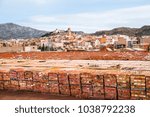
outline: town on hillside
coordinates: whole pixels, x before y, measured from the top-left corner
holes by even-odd
[[[70,51],[120,51],[118,52],[125,51],[150,51],[150,36],[139,36],[141,37],[123,35],[119,34],[113,35],[102,35],[98,36],[90,34],[80,33],[75,32],[71,31],[71,28],[69,28],[65,31],[56,29],[56,30],[47,34],[39,38],[22,39],[18,39],[0,40],[0,52],[30,52],[49,51],[61,51],[65,52]]]

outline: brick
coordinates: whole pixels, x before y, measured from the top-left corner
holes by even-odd
[[[36,82],[40,81],[40,80],[42,77],[42,73],[38,71],[33,71],[33,81],[38,81]]]
[[[18,70],[17,75],[18,80],[24,80],[25,79],[24,76],[24,71],[19,71]]]
[[[86,73],[81,73],[80,75],[83,79],[83,77],[86,78],[91,78],[92,76],[92,74],[88,73],[84,72]]]
[[[70,95],[70,90],[69,85],[59,85],[60,91],[60,92],[62,95],[66,95],[70,96],[71,94]]]
[[[24,75],[25,80],[32,80],[33,78],[33,72],[31,71],[26,71],[25,70]]]
[[[11,80],[10,83],[11,81],[11,85],[19,86],[19,82],[17,81],[15,81]]]
[[[59,84],[58,83],[54,83],[50,82],[50,87],[49,85],[50,89],[50,93],[53,94],[59,94],[60,93],[59,88]]]
[[[19,81],[19,84],[20,90],[26,90],[27,88],[26,81]]]
[[[13,81],[13,84],[11,80],[10,90],[14,90],[15,91],[19,90],[19,88],[20,88],[18,84],[20,83],[16,83],[19,81],[15,82],[17,81]]]
[[[3,72],[0,72],[0,81],[4,80],[3,79]]]
[[[9,72],[4,72],[3,75],[3,80],[9,81],[10,80],[10,76]]]
[[[84,92],[81,94],[81,98],[83,99],[87,99],[91,98],[91,95],[88,94],[90,93]]]
[[[145,84],[145,76],[139,76],[141,75],[137,76],[139,75],[135,75],[131,76],[131,89],[137,90],[141,90],[141,89],[145,90],[146,85]]]
[[[14,86],[16,85],[11,85],[9,89],[10,90],[16,91],[20,90],[18,85]]]
[[[147,97],[150,99],[150,89],[147,89],[146,92]]]
[[[51,86],[51,84],[59,84],[59,82],[57,81],[50,81],[48,82]]]
[[[107,74],[109,75],[104,75],[104,78],[105,86],[110,87],[116,87],[116,76],[111,74]]]
[[[26,89],[26,90],[31,91],[33,91],[33,87],[34,85],[32,81],[26,81],[26,86],[27,84]]]
[[[87,94],[88,97],[91,97],[92,96],[92,92],[93,90],[91,85],[82,85],[82,94],[83,98],[85,94],[85,98]]]
[[[43,93],[47,93],[50,92],[50,84],[48,83],[40,83],[41,85],[40,89],[38,90]]]
[[[105,88],[105,99],[117,99],[116,90],[116,88],[106,87]]]
[[[141,91],[143,90],[131,90],[131,99],[145,99],[146,98],[146,94],[145,90]]]
[[[40,92],[41,88],[42,87],[40,82],[33,82],[33,91],[38,92]]]
[[[49,78],[48,73],[44,72],[34,71],[33,74],[33,81],[35,81],[45,83],[49,81]]]
[[[10,70],[10,80],[18,80],[17,73],[18,72],[14,70]]]
[[[130,99],[131,95],[130,97],[130,89],[118,88],[118,99],[123,99],[121,100],[125,99],[124,100]]]
[[[9,81],[4,81],[4,89],[11,89],[11,82]]]
[[[65,73],[59,73],[58,75],[59,83],[63,85],[68,85],[69,84],[68,75]]]
[[[150,76],[146,76],[146,88],[149,89],[150,89]]]
[[[85,85],[92,84],[92,83],[93,79],[92,81],[93,77],[92,74],[88,73],[81,73],[81,83]]]
[[[57,82],[58,78],[57,73],[48,73],[49,79],[50,80],[54,80],[55,81],[56,80]]]
[[[93,94],[92,98],[97,99],[104,99],[104,87],[102,86],[98,86],[100,87],[93,87]]]
[[[104,95],[100,95],[99,93],[93,93],[93,96],[91,96],[92,99],[103,100],[105,99]]]
[[[93,87],[93,93],[97,93],[101,95],[104,95],[104,87],[102,86],[98,86],[100,87]]]
[[[104,77],[103,75],[95,75],[97,76],[93,77],[93,86],[97,87],[98,86],[103,86],[104,82],[103,83]]]
[[[117,78],[117,87],[120,88],[125,88],[129,89],[130,87],[130,77],[127,75],[118,75]]]
[[[42,74],[42,76],[40,80],[40,82],[47,83],[49,80],[48,74]]]
[[[81,95],[81,90],[79,85],[71,85],[70,87],[71,91],[71,95],[76,97],[80,97]]]
[[[69,78],[70,84],[77,85],[75,84],[80,84],[80,75],[78,74],[69,74]]]
[[[3,90],[4,88],[4,82],[2,81],[0,81],[0,90]]]
[[[131,75],[130,77],[132,81],[135,80],[144,80],[145,78],[145,76],[143,75]]]

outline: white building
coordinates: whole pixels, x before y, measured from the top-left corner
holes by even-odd
[[[25,46],[24,49],[25,52],[36,52],[41,50],[38,50],[37,46]]]

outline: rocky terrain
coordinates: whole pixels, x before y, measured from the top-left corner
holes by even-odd
[[[96,36],[105,34],[108,35],[114,35],[119,34],[131,36],[145,36],[150,35],[150,25],[146,25],[148,26],[144,26],[140,28],[133,28],[125,27],[115,28],[111,30],[98,31],[93,34],[94,35],[98,35]]]
[[[5,24],[0,24],[0,39],[9,39],[14,38],[12,39],[22,38],[24,39],[29,38],[40,37],[48,32],[44,31],[43,31],[35,29],[28,27],[18,25],[11,23],[7,23]]]

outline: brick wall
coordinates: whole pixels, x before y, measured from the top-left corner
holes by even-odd
[[[16,70],[11,69],[10,71],[0,71],[0,90],[15,90],[13,91],[20,90],[31,91],[35,92],[48,93],[55,95],[65,95],[72,96],[83,99],[120,99],[118,100],[125,99],[150,99],[150,76],[140,75],[126,75],[106,74],[102,74],[80,73],[54,73],[46,71],[47,72],[35,71],[27,71],[16,69]]]

